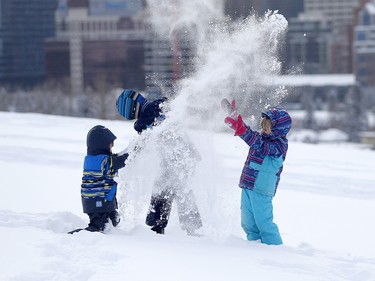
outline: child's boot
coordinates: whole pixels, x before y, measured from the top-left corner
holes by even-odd
[[[117,211],[114,211],[110,213],[109,217],[111,221],[113,226],[115,227],[119,224],[121,220],[119,215]]]
[[[150,229],[158,234],[164,234],[165,232],[164,233],[164,228],[163,228],[159,226],[155,226]]]

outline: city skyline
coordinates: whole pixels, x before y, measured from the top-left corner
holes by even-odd
[[[93,87],[99,76],[120,87],[125,84],[140,89],[147,87],[152,87],[153,79],[178,79],[176,73],[184,73],[184,67],[190,68],[189,64],[176,61],[174,57],[186,58],[189,54],[184,55],[171,53],[165,63],[175,65],[165,72],[155,65],[156,57],[166,52],[161,49],[150,53],[150,35],[143,20],[148,15],[143,12],[144,1],[78,0],[69,0],[49,1],[47,5],[40,6],[37,2],[22,0],[17,1],[1,0],[1,20],[0,37],[1,41],[0,72],[0,83],[5,84],[23,84],[27,87],[53,79],[71,79],[72,87],[79,91],[89,86]],[[255,1],[234,0],[225,2],[225,13],[234,20],[247,16],[257,8],[259,15],[268,9],[277,9],[289,19],[289,32],[280,56],[286,72],[297,67],[305,74],[353,73],[360,74],[354,71],[352,65],[354,59],[352,55],[353,36],[350,30],[354,30],[356,14],[368,1],[353,0],[335,1],[330,4],[312,0],[298,1]],[[23,7],[28,7],[29,11],[39,12],[22,14]],[[28,27],[19,32],[18,26]],[[137,68],[138,74],[131,76]],[[181,64],[177,69],[175,62]],[[80,22],[78,27],[74,22]],[[155,69],[162,71],[158,74]],[[165,49],[172,49],[170,45]],[[322,11],[318,16],[317,11]],[[151,48],[156,48],[155,43]],[[74,36],[79,32],[80,36]],[[19,17],[14,15],[24,15]]]

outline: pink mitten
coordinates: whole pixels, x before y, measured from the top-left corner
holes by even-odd
[[[229,127],[235,131],[235,136],[239,136],[243,135],[246,131],[246,128],[241,115],[238,115],[238,116],[237,120],[231,117],[226,117],[224,121]]]

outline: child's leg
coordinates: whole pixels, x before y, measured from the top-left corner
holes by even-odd
[[[250,198],[250,194],[248,194],[252,191],[246,189],[242,189],[241,198],[241,225],[247,236],[247,240],[251,241],[260,239],[260,232],[256,224],[252,208],[252,204]]]
[[[113,226],[116,227],[120,222],[120,217],[118,212],[116,211],[118,210],[115,210],[106,213],[108,219],[109,218],[111,221]],[[118,205],[116,196],[112,199],[114,200],[115,208],[117,209],[118,207]]]
[[[117,211],[111,211],[113,212],[109,212],[108,215],[108,216],[111,221],[113,226],[116,227],[120,222],[120,217]]]
[[[255,192],[249,190],[250,199],[253,207],[252,209],[254,214],[254,218],[257,226],[260,232],[261,242],[267,244],[278,245],[282,244],[282,240],[279,231],[278,227],[273,221],[273,212],[272,197],[259,194]]]
[[[202,227],[202,223],[200,214],[197,206],[195,202],[195,198],[192,191],[185,192],[182,190],[177,197],[177,208],[179,219],[180,224],[182,229],[187,231],[189,235],[194,235],[195,230]]]
[[[108,221],[108,217],[107,213],[90,213],[92,214],[88,214],[90,221],[90,222],[86,230],[94,232],[97,231],[103,231],[105,227],[105,225]]]
[[[146,219],[146,224],[152,227],[153,230],[158,233],[163,233],[166,226],[167,226],[171,210],[172,205],[173,197],[171,190],[163,191],[159,193],[152,195],[149,210]]]

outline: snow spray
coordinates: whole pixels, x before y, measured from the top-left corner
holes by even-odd
[[[229,151],[235,140],[229,138],[226,144],[216,143],[215,132],[224,131],[226,127],[223,120],[226,116],[220,108],[220,103],[223,98],[236,100],[239,113],[243,115],[246,123],[259,122],[260,112],[269,107],[278,105],[287,93],[284,88],[272,85],[272,78],[281,72],[281,63],[278,58],[281,43],[287,29],[287,20],[281,15],[270,11],[261,17],[254,13],[248,17],[234,22],[225,17],[223,12],[224,2],[215,0],[192,0],[188,1],[168,0],[147,0],[150,23],[154,32],[164,40],[173,40],[173,32],[190,32],[195,36],[191,39],[196,49],[196,55],[194,59],[194,71],[186,78],[181,80],[176,86],[175,95],[168,105],[167,119],[161,124],[145,134],[144,133],[135,141],[143,143],[143,150],[124,170],[122,174],[126,188],[123,198],[124,204],[119,207],[126,222],[133,221],[133,226],[144,221],[154,183],[160,172],[157,166],[160,162],[156,150],[160,143],[160,133],[177,127],[189,133],[202,158],[196,169],[190,184],[194,192],[203,221],[202,234],[212,237],[222,239],[240,230],[239,197],[240,191],[236,189],[243,163],[236,164],[234,168],[228,168],[228,164],[219,162],[218,152]],[[246,157],[247,149],[244,144],[244,162]],[[190,161],[185,159],[179,161]]]

